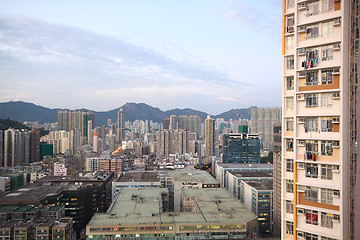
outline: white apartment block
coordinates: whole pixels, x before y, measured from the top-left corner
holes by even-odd
[[[282,189],[281,230],[282,239],[309,239],[313,240],[354,239],[353,232],[354,217],[353,212],[353,195],[355,171],[355,110],[358,39],[357,21],[358,13],[358,1],[352,0],[283,0],[283,61],[282,74],[283,78],[282,105]]]

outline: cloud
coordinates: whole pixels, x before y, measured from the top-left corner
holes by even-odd
[[[192,107],[211,112],[217,111],[221,112],[225,106],[219,103],[229,102],[233,104],[232,97],[224,97],[230,93],[238,96],[239,102],[246,104],[254,91],[261,93],[258,85],[231,77],[226,73],[213,67],[202,64],[203,60],[171,44],[156,48],[151,48],[132,43],[130,39],[126,39],[98,34],[67,26],[59,25],[23,17],[17,17],[0,15],[0,85],[0,101],[19,100],[25,100],[51,107],[59,107],[78,108],[85,107],[96,110],[116,108],[129,101],[140,102],[145,102],[164,109],[175,107]]]

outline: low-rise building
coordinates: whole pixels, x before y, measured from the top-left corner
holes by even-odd
[[[244,208],[242,204],[231,196],[226,190],[218,188],[190,189],[182,189],[182,202],[183,209],[190,209],[190,211],[180,212],[165,212],[163,207],[168,195],[168,190],[165,188],[142,188],[134,189],[128,188],[122,190],[113,204],[105,214],[95,214],[90,221],[86,228],[87,239],[111,239],[115,238],[124,239],[155,239],[159,237],[169,239],[234,239],[244,239],[256,237],[257,221],[256,215]]]
[[[128,172],[123,172],[120,176],[116,181],[112,182],[112,200],[114,200],[120,190],[124,188],[134,188],[155,187],[160,187],[164,186],[163,182],[160,180],[164,177],[160,177],[165,174],[162,172],[150,171],[152,172],[134,171],[126,171]]]
[[[206,188],[219,188],[219,182],[211,176],[208,172],[204,171],[196,170],[177,170],[173,171],[165,171],[166,181],[166,186],[169,191],[170,209],[176,212],[180,212],[181,193],[181,189],[186,188],[199,188],[197,189]],[[171,208],[173,205],[173,209]]]

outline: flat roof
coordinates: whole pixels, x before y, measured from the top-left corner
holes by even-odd
[[[87,226],[107,226],[157,224],[190,224],[220,223],[245,224],[250,221],[257,219],[257,216],[243,206],[238,200],[233,198],[228,191],[221,188],[197,189],[182,189],[183,197],[192,198],[198,207],[198,212],[161,212],[161,193],[168,193],[167,188],[141,188],[135,189],[127,188],[122,190],[107,213],[98,213],[93,216]]]
[[[81,172],[74,175],[60,176],[47,176],[43,178],[36,180],[36,182],[81,182],[92,181],[90,182],[96,181],[101,182],[105,180],[109,177],[111,176],[111,174],[107,172]]]
[[[273,176],[273,172],[271,171],[239,171],[235,171],[231,170],[233,171],[229,171],[227,172],[239,178],[257,178],[261,177],[266,178],[272,178]]]
[[[218,181],[207,172],[206,171],[198,170],[171,170],[165,172],[166,177],[170,177],[174,178],[175,181],[184,182],[199,182],[207,184],[218,184]]]
[[[6,213],[11,212],[17,208],[18,208],[17,204],[15,207],[15,205],[11,205],[9,206],[0,206],[0,213]]]
[[[250,163],[252,164],[246,163],[219,163],[218,166],[223,168],[240,169],[244,168],[249,169],[259,169],[264,168],[269,169],[273,169],[273,165],[272,164],[264,163]]]
[[[273,190],[273,180],[244,180],[246,181],[243,181],[252,187],[258,190]]]
[[[152,172],[134,171],[129,171],[127,172],[123,172],[116,182],[160,182],[159,175],[159,173],[157,172]]]

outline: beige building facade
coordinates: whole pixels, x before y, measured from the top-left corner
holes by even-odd
[[[283,109],[282,118],[282,174],[281,231],[282,239],[353,239],[353,192],[355,172],[355,116],[356,66],[358,47],[357,17],[358,7],[356,1],[348,0],[319,0],[315,1],[293,0],[283,0],[283,63],[282,72],[283,80],[282,105]]]

